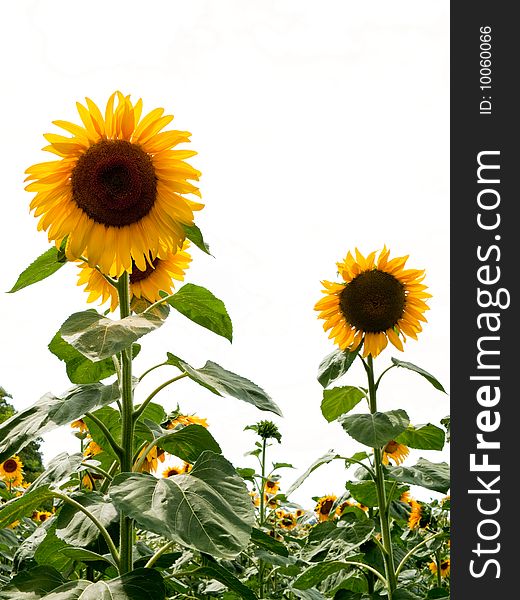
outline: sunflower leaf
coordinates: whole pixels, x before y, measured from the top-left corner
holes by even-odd
[[[47,278],[56,272],[65,264],[62,258],[62,252],[56,248],[52,247],[42,254],[29,265],[19,276],[16,282],[12,288],[8,293],[13,293]]]
[[[372,448],[379,448],[393,440],[407,428],[409,424],[409,420],[408,416],[404,410],[399,409],[385,413],[377,412],[370,414],[363,414],[345,415],[339,418],[339,421],[348,434],[357,441]]]
[[[320,384],[325,388],[346,373],[352,365],[359,352],[361,346],[359,346],[353,351],[343,350],[336,350],[324,358],[320,364],[317,378]]]
[[[49,344],[48,348],[52,354],[65,363],[66,367],[66,371],[70,381],[77,384],[94,383],[102,380],[115,374],[115,366],[111,357],[95,362],[87,358],[62,338],[59,330]],[[140,344],[132,344],[133,357],[137,356],[141,349]]]
[[[417,426],[409,425],[407,429],[396,438],[396,441],[409,447],[417,449],[432,450],[442,450],[445,442],[445,434],[443,430],[430,423]]]
[[[45,395],[33,405],[20,411],[0,425],[0,462],[15,454],[29,443],[44,434],[81,417],[99,407],[107,405],[118,400],[120,395],[119,387],[117,383],[106,385],[98,383],[75,386],[58,397],[50,393]]]
[[[401,361],[397,359],[392,357],[392,361],[395,366],[405,368],[409,370],[413,371],[419,374],[429,381],[433,386],[436,389],[442,392],[446,393],[445,389],[439,381],[432,375],[423,369],[409,362]]]
[[[123,473],[116,476],[109,490],[110,495],[117,508],[136,521],[138,526],[194,549],[210,554],[217,558],[234,558],[248,545],[254,523],[254,509],[245,484],[228,461],[222,456],[206,450],[199,458],[190,473],[159,479],[147,474],[137,473]]]
[[[45,598],[47,594],[51,592],[59,586],[63,585],[66,581],[62,574],[55,568],[47,565],[39,565],[27,570],[22,571],[16,574],[7,586],[3,587],[0,593],[1,600],[12,600],[24,598],[31,600],[35,600],[41,598]]]
[[[342,415],[352,410],[366,395],[363,391],[356,387],[350,386],[338,387],[323,391],[323,399],[321,405],[321,410],[324,417],[328,422],[332,422]]]
[[[170,353],[167,353],[168,363],[175,366],[185,373],[194,381],[218,396],[222,396],[227,395],[254,405],[259,410],[272,412],[282,417],[282,411],[264,390],[249,380],[243,377],[225,369],[219,365],[211,361],[207,361],[203,368],[195,369],[178,357]]]
[[[373,480],[368,481],[354,482],[350,481],[346,483],[346,487],[349,491],[352,497],[358,502],[369,507],[377,507],[378,505],[377,487]],[[390,494],[393,489],[391,500],[395,500],[399,499],[403,492],[407,490],[409,486],[403,484],[399,485],[395,485],[393,481],[385,480],[386,497],[389,502]]]
[[[64,341],[68,343],[88,359],[94,362],[110,357],[131,346],[137,339],[158,328],[163,324],[162,320],[151,314],[141,315],[132,315],[117,321],[107,318],[92,310],[88,310],[72,314],[62,325],[59,332]]]
[[[202,233],[198,226],[194,224],[192,225],[182,224],[187,238],[200,249],[208,255],[213,256],[210,251],[209,245],[204,241]]]
[[[330,462],[335,459],[341,458],[342,457],[332,450],[329,450],[326,454],[314,461],[310,467],[288,488],[286,492],[286,496],[288,496],[298,488],[307,478],[312,472],[321,466]]]
[[[400,482],[421,486],[425,488],[446,494],[450,486],[450,467],[446,462],[438,463],[432,463],[424,458],[420,458],[415,466],[409,467],[398,466],[394,467],[390,466],[386,467],[387,477],[394,479]]]
[[[31,513],[35,510],[41,507],[42,503],[52,497],[52,493],[48,486],[41,486],[35,489],[29,488],[24,494],[9,501],[2,505],[0,509],[0,529],[6,527],[15,521]]]
[[[227,339],[232,343],[232,323],[225,306],[224,303],[204,287],[193,284],[185,284],[182,288],[167,300],[168,304],[189,319],[201,326]]]
[[[216,580],[224,584],[226,587],[235,592],[244,600],[258,600],[258,596],[249,588],[243,584],[240,580],[229,571],[222,566],[210,556],[202,554],[201,559],[201,566],[196,569],[196,576],[206,576]]]
[[[80,470],[84,458],[81,453],[77,453],[70,455],[64,451],[58,455],[49,462],[45,471],[38,476],[31,484],[31,489],[34,489],[40,486],[47,485],[58,485],[66,479],[73,473],[75,473]]]

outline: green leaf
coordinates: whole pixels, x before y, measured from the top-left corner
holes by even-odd
[[[283,543],[273,538],[265,533],[261,530],[255,527],[253,527],[251,535],[251,542],[257,546],[275,554],[285,557],[289,557],[289,552]]]
[[[58,331],[48,345],[50,352],[63,362],[65,362],[67,375],[72,383],[80,384],[93,383],[100,381],[115,374],[115,366],[111,357],[100,361],[94,362],[87,358],[63,339]],[[141,347],[139,344],[133,344],[132,349],[134,358],[139,354]]]
[[[272,412],[280,416],[283,416],[280,409],[264,390],[249,380],[223,368],[219,365],[211,361],[207,361],[203,368],[195,369],[181,359],[170,353],[167,353],[168,359],[168,363],[175,366],[188,375],[192,380],[219,396],[227,395],[251,404],[260,410]]]
[[[51,486],[60,484],[72,474],[81,470],[81,464],[85,457],[80,453],[70,455],[65,452],[58,455],[50,461],[45,471],[35,480],[31,484],[30,489],[33,490],[40,486]]]
[[[350,411],[365,397],[365,393],[357,387],[349,386],[345,386],[323,391],[323,399],[321,405],[321,410],[323,415],[328,422],[332,422],[342,415]]]
[[[186,284],[168,300],[168,304],[189,319],[201,326],[227,339],[232,342],[232,323],[225,307],[224,303],[205,288],[194,284]]]
[[[359,352],[360,346],[353,351],[348,351],[336,350],[324,358],[320,364],[317,378],[319,382],[324,388],[326,387],[346,373],[352,365]]]
[[[231,590],[237,593],[239,597],[245,600],[258,600],[258,596],[249,588],[244,585],[239,579],[209,556],[202,554],[201,567],[196,568],[194,571],[197,576],[206,576],[221,582]]]
[[[432,375],[426,371],[419,367],[411,363],[407,362],[401,361],[395,358],[391,358],[394,365],[413,371],[419,374],[429,381],[436,389],[442,392],[446,393],[446,392],[441,383]]]
[[[316,460],[292,485],[288,488],[286,492],[286,496],[288,496],[296,490],[307,478],[312,472],[321,466],[330,462],[335,459],[342,458],[332,450],[328,450],[330,451],[324,455]]]
[[[70,547],[63,541],[56,537],[55,533],[56,523],[56,518],[45,522],[43,526],[38,527],[32,535],[33,543],[32,542],[34,560],[39,564],[53,567],[62,573],[70,572],[74,567],[72,559],[64,554],[64,550]],[[40,532],[45,535],[38,536]]]
[[[409,425],[407,429],[396,438],[396,441],[409,447],[417,449],[432,450],[442,450],[445,442],[445,434],[443,430],[429,423],[428,424],[415,426]]]
[[[52,247],[42,254],[21,273],[13,287],[8,293],[13,293],[47,278],[59,270],[65,263],[61,258],[58,248]]]
[[[0,507],[0,529],[5,527],[38,509],[45,501],[52,497],[52,493],[47,486],[42,486],[35,489],[30,488],[22,495],[7,502]]]
[[[60,573],[55,568],[48,566],[37,566],[28,570],[22,571],[14,576],[10,583],[0,591],[0,600],[37,600],[61,585],[66,581]]]
[[[110,565],[115,566],[114,562],[109,555],[105,556],[89,550],[83,548],[77,547],[69,547],[67,546],[60,551],[69,558],[73,559],[75,561],[87,563],[92,562],[104,561]]]
[[[416,485],[445,494],[447,493],[450,487],[450,467],[446,462],[438,463],[432,463],[424,458],[420,458],[415,466],[411,467],[386,467],[387,476],[400,482]]]
[[[116,321],[107,318],[92,310],[72,314],[62,325],[59,332],[63,340],[71,345],[84,356],[94,362],[110,357],[131,346],[136,340],[160,327],[164,321],[151,314],[132,315]]]
[[[211,255],[210,249],[208,244],[204,241],[202,233],[198,226],[194,224],[190,226],[190,225],[183,224],[183,228],[185,232],[188,239],[200,249],[207,254]]]
[[[83,547],[87,546],[96,540],[100,536],[100,531],[90,518],[76,508],[68,504],[64,504],[59,513],[57,518],[56,531],[56,537],[73,546]],[[71,495],[71,498],[83,506],[107,529],[111,524],[118,522],[119,514],[114,505],[104,496],[97,492],[81,492]]]
[[[377,490],[375,482],[371,480],[359,482],[347,482],[346,487],[349,491],[354,499],[365,506],[372,507],[377,507],[378,503]],[[408,485],[397,485],[394,487],[394,481],[385,481],[386,498],[389,500],[392,489],[394,490],[392,495],[391,500],[398,500],[404,491],[408,489]]]
[[[409,418],[404,410],[399,409],[385,413],[377,412],[370,414],[359,414],[342,416],[339,420],[343,427],[350,436],[357,441],[367,446],[374,448],[381,447],[393,440],[406,429],[409,423]]]
[[[314,588],[306,590],[299,590],[291,587],[291,592],[298,598],[301,600],[326,600],[326,597],[319,592]]]
[[[220,455],[206,450],[198,459],[190,473],[168,478],[157,479],[147,474],[133,473],[124,473],[117,475],[109,490],[111,498],[121,511],[135,520],[138,526],[189,547],[219,558],[234,558],[247,546],[254,521],[254,510],[246,486],[228,461]]]
[[[293,587],[297,589],[304,590],[311,588],[321,582],[327,577],[339,571],[346,569],[351,569],[354,567],[347,563],[340,561],[324,561],[308,568],[292,583]]]
[[[208,450],[221,455],[221,449],[219,445],[208,430],[203,426],[196,424],[189,425],[172,431],[164,429],[145,420],[144,426],[148,425],[148,434],[143,430],[145,438],[148,442],[156,438],[157,446],[170,453],[189,463],[194,463],[204,451]]]
[[[162,576],[154,569],[139,568],[112,580],[94,583],[84,580],[71,581],[55,589],[49,594],[42,597],[46,600],[151,600],[165,600],[166,592]]]
[[[97,408],[115,402],[119,397],[119,387],[117,383],[106,385],[98,383],[75,386],[59,397],[48,393],[30,407],[22,410],[0,425],[0,462],[15,454],[29,443],[42,435],[62,425],[68,424]]]

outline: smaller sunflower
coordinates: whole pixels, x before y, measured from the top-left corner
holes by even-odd
[[[88,433],[88,427],[83,419],[78,419],[74,421],[73,421],[70,426],[74,429],[78,429],[80,433]]]
[[[408,526],[410,529],[423,528],[427,527],[430,522],[430,517],[422,504],[412,499],[409,503],[411,507],[411,510],[408,522]]]
[[[301,508],[298,509],[294,512],[296,513],[294,513],[297,518],[301,518],[305,513],[305,510]]]
[[[252,500],[253,505],[257,508],[260,506],[260,497],[257,492],[253,490],[254,491],[250,491],[249,494]]]
[[[193,467],[188,463],[184,462],[184,464],[180,466],[176,465],[171,466],[165,469],[162,474],[164,478],[168,478],[174,476],[188,473]]]
[[[16,520],[7,526],[8,529],[13,529],[20,525],[20,520]]]
[[[270,497],[266,495],[264,495],[265,503],[266,503],[266,507],[273,510],[279,507],[280,503],[280,501],[273,496]]]
[[[179,414],[169,420],[166,426],[166,429],[176,429],[174,428],[180,425],[185,426],[196,424],[208,428],[207,418],[201,418],[195,415],[183,415]]]
[[[284,512],[280,517],[278,523],[281,528],[286,530],[290,530],[294,529],[297,525],[297,517],[293,514],[288,512]]]
[[[101,446],[97,444],[94,440],[90,440],[83,452],[84,456],[86,457],[90,457],[94,456],[103,452],[103,450]]]
[[[333,506],[337,499],[337,496],[333,495],[328,495],[321,497],[318,501],[314,511],[317,515],[320,522],[327,521],[331,512]]]
[[[38,523],[42,523],[46,521],[49,518],[53,516],[53,513],[48,511],[35,511],[32,516],[32,519]]]
[[[406,458],[409,454],[409,448],[403,444],[399,443],[394,440],[389,441],[383,449],[383,456],[382,460],[383,464],[388,465],[389,463],[389,459],[392,459],[396,465],[400,465]]]
[[[267,479],[265,483],[264,490],[266,494],[269,494],[274,495],[278,492],[280,485],[279,481],[275,481]]]
[[[150,473],[156,471],[158,466],[158,462],[164,462],[166,458],[166,453],[161,449],[154,446],[148,453],[143,463],[142,468],[142,472]],[[145,448],[143,448],[139,454],[138,459],[142,457]]]
[[[23,481],[23,463],[17,455],[15,455],[0,463],[0,479],[15,487],[21,486]]]
[[[185,241],[179,251],[162,254],[146,265],[145,270],[140,270],[134,263],[130,275],[130,298],[141,298],[153,303],[161,299],[159,292],[173,293],[174,287],[174,280],[183,281],[189,264],[192,259],[188,252],[189,242]],[[118,305],[118,294],[116,288],[107,281],[99,271],[84,262],[80,262],[77,286],[85,286],[84,291],[88,293],[87,303],[95,302],[99,300],[101,305],[110,300],[110,310],[114,311]]]
[[[440,564],[440,569],[441,577],[445,578],[450,576],[450,558],[445,558],[447,559],[442,560]],[[432,562],[428,565],[430,570],[433,574],[437,574],[438,570],[437,562]]]
[[[387,345],[389,340],[398,350],[403,351],[403,342],[407,335],[417,340],[417,335],[422,329],[421,322],[427,321],[423,314],[429,308],[424,300],[430,297],[422,283],[425,275],[423,270],[404,269],[408,256],[400,257],[389,260],[390,251],[384,246],[376,260],[377,251],[372,252],[365,258],[356,247],[354,256],[349,252],[343,262],[337,263],[339,273],[344,281],[340,283],[322,281],[325,296],[316,303],[315,308],[319,313],[319,318],[325,321],[323,327],[341,350],[355,350],[363,342],[362,355],[376,357]]]

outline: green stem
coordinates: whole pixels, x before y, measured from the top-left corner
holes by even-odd
[[[170,384],[188,376],[188,373],[183,373],[165,382],[159,386],[150,394],[133,414],[133,420],[136,421],[142,414],[146,407],[157,394]]]
[[[395,569],[392,542],[390,532],[389,516],[387,505],[384,475],[382,465],[382,449],[378,447],[373,448],[374,456],[374,469],[376,477],[375,481],[377,493],[379,509],[380,522],[383,545],[386,551],[384,556],[387,581],[388,595],[388,600],[392,600],[393,593],[397,586],[397,579]],[[373,359],[370,354],[367,359],[366,370],[368,379],[369,391],[369,401],[370,413],[373,414],[377,411],[376,387],[374,379],[374,372]]]
[[[83,465],[86,469],[94,471],[102,475],[110,481],[112,481],[113,477],[106,471],[100,467],[96,465],[89,464],[84,462],[82,462],[82,467]]]
[[[168,295],[161,299],[148,306],[141,314],[145,314],[149,312],[154,309],[154,308],[163,304],[173,297],[176,293],[171,293],[173,294]]]
[[[398,575],[401,571],[407,561],[416,551],[418,549],[432,540],[443,535],[443,532],[440,532],[428,537],[423,540],[413,548],[404,556],[396,570],[396,575]]]
[[[375,384],[375,389],[377,390],[381,381],[382,377],[390,370],[396,366],[396,365],[393,364],[383,371],[377,380]]]
[[[120,557],[113,541],[105,527],[102,524],[88,509],[78,502],[67,495],[54,491],[51,493],[55,497],[60,499],[64,502],[69,504],[86,515],[94,524],[99,530],[106,542],[109,550],[118,568],[120,568]]]
[[[120,382],[121,392],[121,424],[122,428],[121,439],[122,452],[120,460],[121,472],[132,472],[134,416],[133,415],[132,360],[132,348],[126,348],[121,353],[121,378]],[[130,518],[121,514],[120,533],[121,575],[132,570],[133,522]],[[125,272],[119,278],[117,286],[119,298],[121,320],[127,317],[131,314],[130,304],[129,274]]]
[[[267,439],[263,437],[262,442],[261,465],[261,479],[260,502],[260,526],[262,526],[265,520],[265,495],[266,481],[265,477],[266,457]],[[265,565],[263,560],[259,558],[259,594],[260,598],[264,598],[264,585]]]
[[[109,487],[114,475],[115,475],[118,469],[119,463],[116,459],[115,461],[113,461],[108,470],[107,473],[110,477],[110,479],[106,478],[105,479],[99,489],[100,493],[106,493]]]
[[[97,417],[93,413],[88,412],[84,415],[91,419],[101,430],[112,448],[117,456],[121,459],[123,451],[123,449],[119,446],[109,430],[103,422]]]
[[[366,569],[379,578],[385,586],[387,582],[384,576],[378,571],[374,568],[367,564],[358,562],[357,561],[343,560],[342,563],[349,564],[360,567]]]
[[[173,541],[170,541],[164,545],[158,550],[155,553],[149,560],[146,564],[144,568],[152,568],[159,558],[171,548],[174,543]]]
[[[437,578],[437,584],[440,589],[442,586],[441,564],[440,551],[441,550],[437,550],[435,554],[435,558],[437,567],[437,574],[436,572]]]
[[[139,378],[139,381],[142,381],[145,376],[151,372],[158,368],[169,364],[166,360],[165,362],[155,365],[146,370]]]

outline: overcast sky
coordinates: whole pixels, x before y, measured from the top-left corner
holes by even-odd
[[[235,326],[233,345],[174,313],[163,328],[143,339],[143,350],[135,362],[136,374],[161,361],[168,350],[197,367],[209,359],[260,384],[283,409],[284,419],[273,416],[283,436],[283,444],[272,449],[271,459],[291,463],[297,468],[284,474],[282,490],[330,447],[347,456],[361,449],[337,424],[327,424],[320,411],[322,389],[315,377],[320,360],[334,349],[312,308],[321,295],[320,279],[335,279],[336,263],[356,246],[365,254],[386,244],[395,256],[410,254],[409,267],[426,269],[432,298],[427,323],[417,342],[409,339],[404,354],[388,349],[375,361],[378,369],[386,368],[392,356],[421,365],[449,387],[449,4],[448,0],[386,2],[271,0],[112,1],[20,0],[3,4],[1,125],[3,180],[0,290],[8,291],[21,271],[49,246],[45,234],[36,232],[36,219],[27,211],[32,195],[24,191],[23,172],[29,165],[53,158],[40,150],[46,143],[41,134],[56,131],[50,122],[59,119],[78,121],[74,103],[87,95],[103,106],[114,89],[144,100],[145,112],[159,106],[175,116],[172,127],[193,132],[190,148],[200,153],[190,162],[203,172],[200,185],[206,207],[197,218],[215,259],[193,250],[194,259],[186,280],[207,287],[224,301]],[[52,278],[12,295],[1,294],[0,384],[13,395],[16,408],[27,407],[48,391],[59,393],[70,387],[63,364],[47,351],[47,344],[70,313],[87,308],[85,295],[76,285],[76,268],[69,264]],[[158,397],[169,411],[179,403],[184,412],[206,417],[226,457],[237,466],[253,466],[252,459],[243,456],[256,439],[244,426],[270,416],[234,399],[217,397],[185,379]],[[405,408],[414,423],[437,422],[449,412],[449,399],[412,372],[393,369],[380,387],[380,410]],[[344,491],[345,474],[340,463],[317,470],[293,497],[310,508],[313,496]],[[66,428],[45,436],[44,453],[46,461],[63,450],[78,451],[75,439]],[[138,391],[137,402],[172,372],[158,369]],[[340,383],[363,386],[365,373],[357,364]],[[442,452],[414,451],[406,464],[421,455],[435,461],[448,460],[448,449]]]

